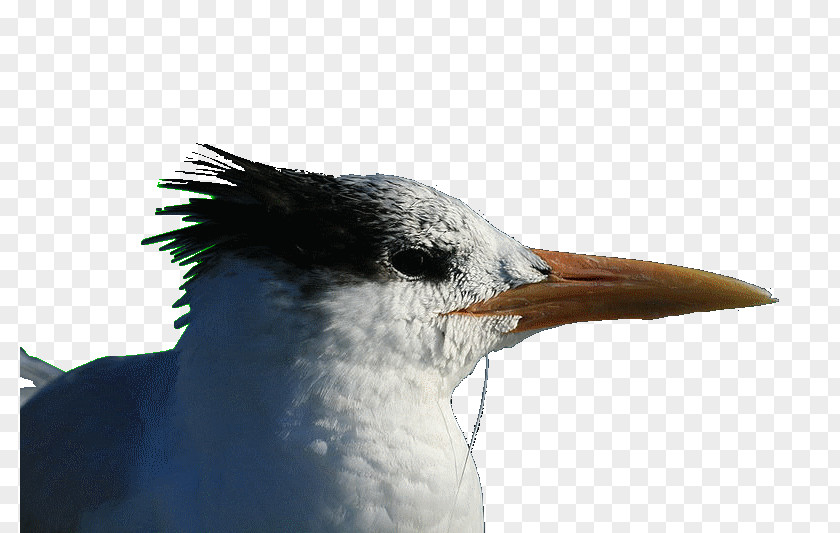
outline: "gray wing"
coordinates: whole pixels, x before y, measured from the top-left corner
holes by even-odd
[[[20,405],[22,406],[28,401],[38,392],[50,382],[64,374],[64,371],[38,358],[28,355],[22,347],[20,349],[20,377],[33,381],[34,387],[28,387],[20,388]]]
[[[177,354],[172,351],[135,356],[99,358],[55,378],[21,408],[21,471],[20,476],[21,532],[75,531],[82,514],[109,502],[118,501],[132,492],[132,473],[137,470],[142,451],[144,430],[149,426],[148,412],[164,417],[171,387],[177,373]]]

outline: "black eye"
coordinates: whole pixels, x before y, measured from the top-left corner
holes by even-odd
[[[432,278],[439,279],[445,277],[447,270],[447,264],[446,255],[442,253],[419,248],[405,248],[392,254],[390,259],[393,267],[401,273],[409,277],[416,278]]]

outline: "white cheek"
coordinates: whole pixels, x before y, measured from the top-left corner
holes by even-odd
[[[517,334],[506,333],[515,328],[520,318],[516,316],[494,316],[480,317],[464,315],[448,315],[439,318],[438,326],[443,332],[443,342],[440,352],[441,360],[447,367],[448,372],[453,378],[455,384],[469,374],[481,358],[488,353],[510,346],[510,337]],[[522,339],[514,339],[514,344]]]

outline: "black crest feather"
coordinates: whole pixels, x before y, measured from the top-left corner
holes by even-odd
[[[202,198],[191,198],[187,203],[159,208],[155,214],[179,216],[191,225],[144,239],[141,244],[166,243],[159,249],[171,252],[173,261],[183,265],[193,265],[186,275],[187,281],[182,288],[187,288],[191,279],[205,271],[221,253],[228,252],[268,260],[278,259],[290,265],[306,268],[321,266],[341,273],[369,277],[381,272],[381,259],[387,255],[382,243],[383,221],[377,212],[376,189],[371,189],[363,196],[341,178],[323,174],[275,167],[245,159],[208,145],[201,145],[217,157],[198,154],[187,159],[193,168],[181,172],[185,177],[160,180],[159,187],[190,192],[206,196]],[[189,298],[181,298],[175,306],[187,304]]]

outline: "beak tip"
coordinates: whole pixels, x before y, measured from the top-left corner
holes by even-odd
[[[730,304],[729,308],[748,307],[754,307],[777,303],[779,299],[774,297],[769,291],[761,287],[744,282],[738,282],[744,289],[738,289],[731,287],[741,294],[735,298]]]
[[[774,297],[769,291],[761,287],[755,286],[754,291],[757,297],[756,302],[752,306],[758,306],[771,304],[776,303],[780,300]]]

